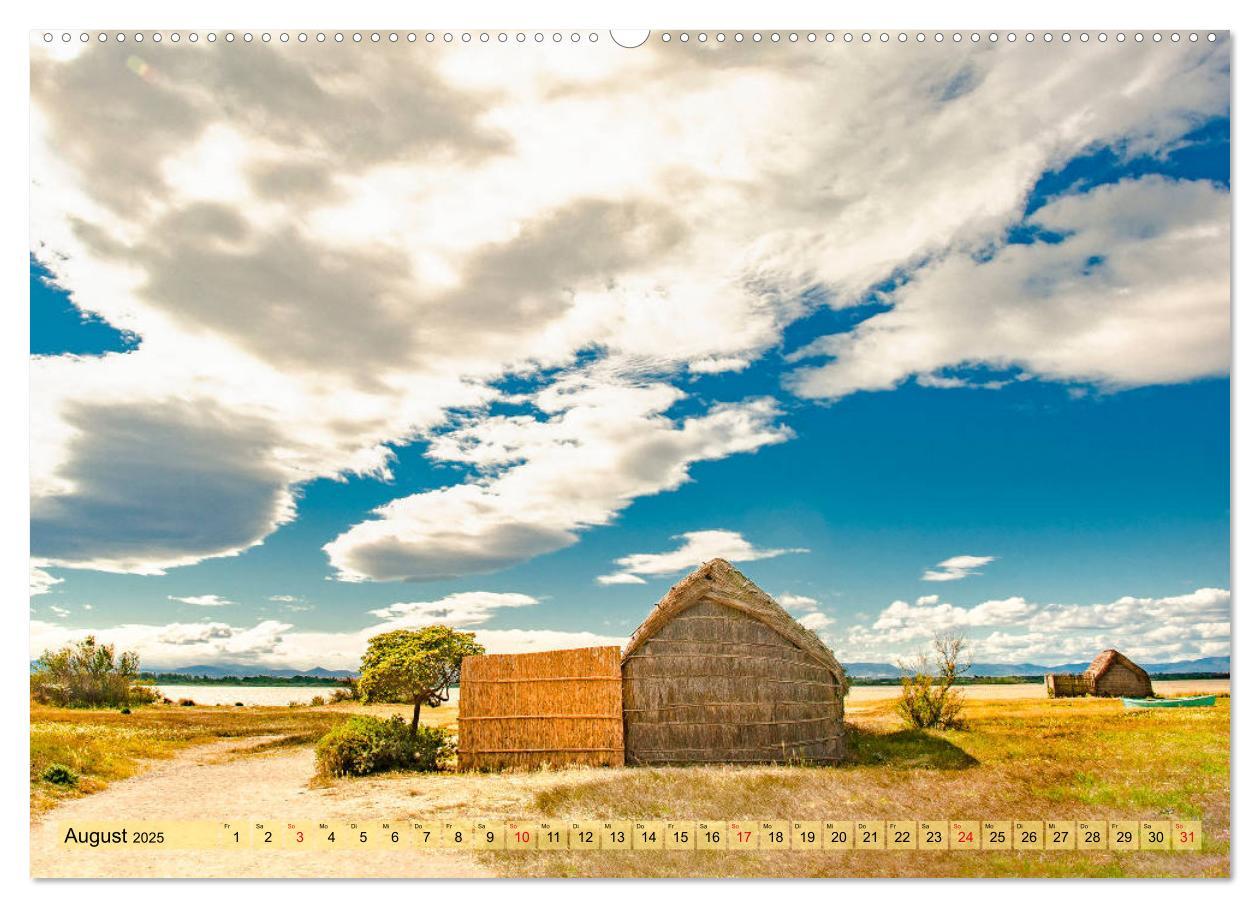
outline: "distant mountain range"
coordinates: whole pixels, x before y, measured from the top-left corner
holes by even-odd
[[[970,676],[996,677],[1034,675],[1042,675],[1052,673],[1080,673],[1088,667],[1089,662],[1075,662],[1049,666],[1030,663],[975,663],[966,674]],[[1175,662],[1142,664],[1149,674],[1214,673],[1227,675],[1230,671],[1230,657],[1209,657],[1199,659]],[[844,664],[849,676],[855,678],[895,678],[903,674],[896,665],[887,663],[865,662],[850,662]]]
[[[358,676],[357,669],[332,670],[321,667],[302,669],[286,667],[277,668],[235,664],[197,665],[166,669],[154,669],[146,666],[142,671],[159,672],[211,678],[261,676],[284,678],[300,676],[334,679]],[[1049,666],[1031,663],[976,663],[966,674],[970,676],[997,677],[1042,675],[1050,673],[1079,673],[1088,667],[1089,662],[1074,662]],[[1230,673],[1231,657],[1209,657],[1193,660],[1165,663],[1151,663],[1143,666],[1150,674]],[[897,678],[902,674],[898,667],[890,663],[866,662],[849,662],[844,665],[850,677],[876,679]],[[32,660],[31,669],[36,667]]]
[[[266,677],[287,678],[299,676],[332,679],[339,679],[358,676],[358,669],[330,670],[319,666],[308,669],[300,669],[288,667],[277,668],[249,665],[227,663],[216,665],[197,665],[174,668],[156,668],[149,666],[141,666],[141,672],[155,674],[174,674],[210,678],[239,677]],[[30,660],[30,669],[33,673],[37,668],[37,660]]]
[[[290,677],[299,676],[338,679],[357,676],[358,669],[330,670],[319,666],[307,669],[301,669],[285,667],[277,668],[235,664],[220,664],[216,665],[197,665],[166,669],[152,669],[147,667],[141,670],[212,678],[257,676],[278,677]]]

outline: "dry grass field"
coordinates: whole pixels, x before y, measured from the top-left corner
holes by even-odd
[[[184,748],[224,739],[270,736],[264,749],[311,745],[348,712],[373,712],[359,705],[326,707],[184,707],[168,705],[137,707],[130,715],[107,709],[93,710],[59,708],[31,703],[30,740],[31,815],[38,815],[61,801],[100,791],[109,783],[136,774],[152,761],[170,758]],[[46,767],[55,763],[67,766],[80,777],[76,786],[50,784],[42,779]]]
[[[174,760],[190,745],[232,738],[254,738],[215,764],[189,764],[169,783],[143,775],[124,785],[135,792],[110,808],[164,817],[239,816],[244,803],[272,816],[311,817],[546,819],[1116,819],[1187,818],[1203,820],[1206,846],[1201,853],[1029,852],[721,852],[493,852],[470,855],[479,871],[508,876],[1222,876],[1230,874],[1230,700],[1223,696],[1214,709],[1126,711],[1115,700],[989,700],[969,697],[964,730],[926,733],[899,729],[887,700],[869,700],[852,710],[852,761],[838,768],[768,767],[569,768],[501,773],[386,774],[362,779],[316,780],[310,742],[349,712],[388,713],[392,708],[349,705],[315,708],[147,707],[131,715],[32,707],[32,808],[52,821],[66,810],[49,810],[67,794],[39,780],[35,768],[56,759],[82,773],[76,797],[152,765],[147,758]],[[366,871],[353,855],[323,854],[308,868],[283,854],[240,870],[253,875],[356,875]],[[390,865],[397,876],[469,872],[469,864],[434,865],[411,859]],[[433,724],[453,724],[456,710],[449,707],[425,715]],[[145,868],[111,864],[119,875],[145,875]],[[91,796],[67,806],[82,815],[95,803]],[[188,876],[216,867],[189,861]],[[245,758],[252,761],[244,773],[231,769]],[[184,875],[169,859],[164,870]]]
[[[887,702],[863,712],[852,727],[853,762],[844,768],[675,768],[637,769],[540,789],[532,802],[538,816],[562,818],[881,819],[1203,819],[1206,844],[1202,854],[1169,854],[1100,852],[1038,853],[825,852],[681,853],[505,853],[493,856],[499,873],[550,876],[1138,876],[1216,876],[1229,874],[1229,699],[1208,710],[1123,711],[1118,702],[1102,700],[1036,700],[976,701],[968,705],[966,730],[926,733],[898,729]]]

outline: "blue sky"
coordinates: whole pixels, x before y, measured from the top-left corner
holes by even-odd
[[[509,649],[621,639],[686,570],[663,555],[684,546],[687,534],[727,531],[710,555],[749,554],[739,566],[848,658],[889,658],[922,645],[926,628],[965,627],[989,660],[1081,658],[1104,639],[1156,660],[1229,654],[1230,410],[1227,267],[1221,274],[1218,248],[1185,248],[1184,270],[1203,277],[1182,296],[1112,322],[1104,313],[1117,299],[1159,295],[1150,261],[1169,258],[1149,244],[1222,226],[1228,244],[1229,126],[1227,99],[1208,86],[1176,111],[1152,96],[1147,113],[1117,135],[1081,138],[1071,155],[1048,154],[996,221],[984,214],[950,223],[951,241],[908,248],[873,272],[814,268],[806,281],[784,280],[749,303],[758,318],[773,296],[774,313],[750,342],[737,307],[727,351],[715,345],[684,366],[663,356],[622,356],[597,333],[540,369],[489,368],[473,391],[450,392],[430,370],[405,393],[426,418],[354,433],[360,459],[311,467],[277,463],[276,510],[256,513],[258,493],[240,504],[241,525],[209,548],[171,551],[170,538],[190,538],[220,503],[200,495],[197,471],[177,472],[190,453],[115,405],[133,397],[159,413],[149,378],[93,400],[101,419],[61,417],[83,437],[116,429],[108,465],[80,453],[48,468],[50,486],[70,475],[81,489],[135,454],[135,477],[173,471],[151,490],[92,489],[92,521],[103,511],[138,538],[126,553],[75,523],[74,490],[52,492],[50,518],[37,509],[33,537],[41,591],[32,596],[33,646],[90,627],[137,645],[150,663],[347,661],[355,633],[377,621],[452,617]],[[52,227],[31,258],[31,346],[37,409],[44,385],[65,414],[86,399],[77,388],[148,358],[155,375],[179,373],[177,349],[198,350],[180,406],[222,406],[226,426],[243,393],[225,377],[222,392],[204,377],[261,347],[179,299],[159,321],[155,314],[181,287],[160,268],[176,252],[167,224],[169,247],[134,252],[129,264],[150,272],[128,303],[89,304],[121,254]],[[548,468],[564,418],[598,459],[609,449],[625,491],[606,498],[579,487],[536,502],[527,476],[560,489],[573,465]],[[690,431],[713,433],[647,479],[599,437],[611,408],[624,406],[661,440],[636,457],[668,459]],[[529,504],[484,531],[483,516],[437,490],[461,489]],[[1037,325],[1041,299],[1064,308],[1038,336],[992,328],[1027,305]],[[301,371],[301,381],[371,396],[371,380],[338,369]],[[411,536],[417,521],[454,522],[466,515],[485,548],[431,527]],[[519,252],[494,267],[521,267],[506,293],[543,294]],[[418,581],[396,579],[411,561],[440,574],[446,545],[456,576]],[[943,583],[923,577],[956,556],[977,556],[976,566]],[[492,343],[492,309],[463,333],[473,350]],[[329,416],[322,415],[259,435],[297,437]],[[509,457],[442,459],[452,450],[488,452],[502,444]],[[174,497],[156,518],[145,517],[146,494]],[[232,522],[234,481],[223,480],[224,526]],[[170,312],[189,338],[167,348]],[[254,453],[228,462],[254,482]],[[290,331],[258,326],[278,349]],[[691,281],[672,263],[655,280]],[[68,219],[73,204],[55,198],[45,207]],[[285,441],[265,448],[264,460],[300,446]],[[210,354],[222,337],[236,345],[219,360]],[[260,283],[256,307],[280,305]],[[573,390],[596,401],[588,408],[566,402]],[[955,333],[957,319],[975,317],[977,330]],[[459,599],[472,595],[515,595],[523,601]],[[545,255],[572,256],[572,237]],[[650,264],[623,267],[628,285]],[[642,573],[617,562],[641,554]],[[365,295],[380,277],[361,271]],[[1082,320],[1059,339],[1057,324]]]

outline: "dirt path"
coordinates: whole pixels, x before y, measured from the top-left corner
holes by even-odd
[[[313,819],[337,821],[398,816],[372,797],[373,785],[356,792],[354,788],[312,789],[307,785],[315,770],[311,748],[291,748],[244,757],[237,752],[273,739],[262,737],[231,739],[189,749],[99,793],[61,805],[38,819],[31,827],[31,876],[40,877],[482,877],[492,875],[473,856],[452,852],[389,852],[335,853],[191,851],[170,850],[145,852],[127,849],[72,850],[61,846],[60,837],[69,821],[140,820]],[[408,810],[423,811],[428,805],[421,792],[409,792]]]

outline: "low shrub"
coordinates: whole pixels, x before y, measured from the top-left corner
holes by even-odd
[[[314,707],[321,706],[325,705],[326,702],[324,696],[317,695],[313,696],[310,702],[310,706]]]
[[[124,706],[120,711],[121,714],[126,715],[130,715],[131,711],[129,707]]]
[[[893,709],[909,729],[962,729],[964,725],[961,715],[964,705],[964,700],[956,685],[959,676],[969,670],[970,662],[964,662],[966,639],[960,636],[950,637],[938,634],[934,640],[935,667],[927,654],[921,652],[913,661],[900,663],[903,674],[901,681],[902,689]]]
[[[440,729],[422,726],[414,734],[399,716],[384,720],[366,716],[353,716],[344,723],[332,729],[316,743],[317,766],[321,773],[333,776],[362,775],[393,770],[435,771],[440,761],[450,753],[452,736]]]
[[[182,707],[192,707],[196,705],[195,701],[189,698],[182,698],[178,701],[178,705]]]
[[[234,706],[239,707],[243,707],[245,703],[237,701],[234,705]]]
[[[332,690],[329,697],[329,703],[335,703],[353,701],[358,699],[356,691],[354,687],[337,687]]]
[[[52,784],[70,787],[78,784],[78,775],[73,770],[61,763],[53,763],[46,767],[42,774],[43,780]]]
[[[136,684],[131,687],[128,694],[128,705],[147,705],[158,701],[163,698],[159,691],[154,687],[144,684]]]

